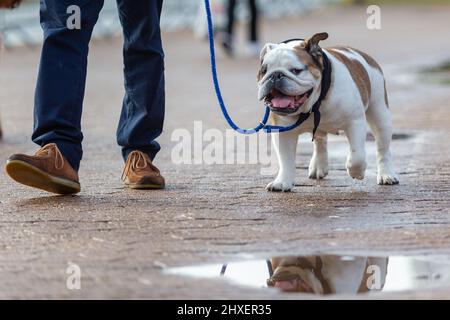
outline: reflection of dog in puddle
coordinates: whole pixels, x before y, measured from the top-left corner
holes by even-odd
[[[316,257],[277,257],[270,260],[273,272],[271,276],[267,281],[268,287],[275,287],[285,292],[311,293],[318,294],[351,294],[382,290],[386,281],[388,258],[358,257],[352,257],[348,259],[344,259],[338,256],[318,256]]]
[[[0,0],[0,9],[6,8],[11,9],[16,7],[19,6],[22,1],[23,0]],[[1,137],[2,139],[3,133],[1,125],[1,121],[0,124],[0,139]],[[1,39],[0,37],[0,51],[1,49]]]

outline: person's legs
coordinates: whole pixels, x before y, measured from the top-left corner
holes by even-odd
[[[40,0],[40,12],[41,24],[44,34],[44,40],[35,97],[33,141],[41,146],[51,143],[55,143],[74,169],[78,170],[80,161],[82,157],[82,149],[81,144],[83,137],[81,130],[81,117],[85,86],[87,63],[88,47],[93,28],[97,21],[99,13],[103,5],[103,0]],[[72,30],[67,27],[67,20],[73,11],[67,12],[70,5],[76,5],[80,8],[81,18],[81,28]]]
[[[248,0],[250,15],[249,35],[249,39],[247,47],[247,54],[251,57],[255,58],[259,57],[261,48],[259,43],[258,24],[259,23],[258,18],[258,10],[256,0]]]
[[[235,14],[236,0],[230,0],[228,1],[227,14],[228,19],[227,22],[227,28],[226,30],[228,35],[231,37],[233,36],[234,30]]]
[[[9,176],[18,183],[58,194],[74,194],[80,192],[80,185],[78,175],[79,164],[82,156],[82,149],[81,116],[85,85],[87,64],[88,46],[93,28],[103,4],[103,0],[40,0],[40,7],[41,24],[44,32],[44,40],[35,97],[33,141],[42,147],[32,156],[24,154],[13,154],[8,158],[5,169]],[[72,26],[68,21],[72,23],[79,18],[80,26],[76,23]],[[72,16],[78,14],[80,17]]]
[[[124,36],[124,68],[125,88],[126,92],[117,133],[117,140],[122,149],[122,155],[126,161],[131,152],[138,150],[143,152],[153,159],[160,149],[159,145],[155,140],[162,132],[164,119],[165,105],[164,53],[163,51],[160,30],[160,17],[163,0],[117,0]]]
[[[249,40],[254,43],[258,42],[258,10],[256,2],[256,0],[249,0],[249,8],[251,16],[250,25],[250,29]]]
[[[225,53],[229,55],[229,56],[233,56],[234,52],[234,40],[233,42],[234,34],[235,14],[236,0],[229,0],[228,2],[227,13],[227,24],[223,40],[222,41],[222,45],[225,51]]]

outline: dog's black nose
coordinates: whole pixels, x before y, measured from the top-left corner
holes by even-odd
[[[284,74],[281,72],[274,72],[271,77],[271,80],[274,81],[278,81],[282,79],[283,77],[284,79]]]

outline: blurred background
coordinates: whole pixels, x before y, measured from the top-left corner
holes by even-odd
[[[299,16],[330,5],[361,5],[378,4],[387,5],[391,4],[398,5],[407,5],[421,4],[425,5],[436,4],[449,4],[450,0],[384,0],[378,1],[356,0],[256,0],[260,13],[267,19],[275,19],[285,16]],[[24,0],[23,5],[14,11],[0,11],[0,31],[5,47],[27,44],[26,45],[39,43],[41,39],[41,33],[39,27],[38,6],[39,0]],[[203,36],[206,32],[203,13],[203,0],[164,0],[164,11],[162,19],[162,28],[166,31],[174,31],[187,28],[192,29],[197,36]],[[121,33],[116,7],[116,0],[106,0],[99,22],[94,33],[94,38],[111,37]],[[216,26],[223,29],[226,24],[226,14],[228,0],[210,0],[214,13]],[[248,20],[249,16],[248,8],[244,1],[237,1],[237,7],[236,12],[238,20],[243,21]]]
[[[39,0],[25,0],[21,7],[13,11],[4,11],[0,13],[0,29],[5,47],[24,44],[35,44],[40,42],[41,36],[39,25],[38,8],[39,4]],[[197,36],[203,36],[206,31],[203,13],[203,0],[185,0],[181,1],[173,0],[164,0],[164,12],[162,18],[162,28],[166,31],[174,31],[187,28],[193,30]],[[258,5],[259,9],[265,17],[272,19],[288,15],[296,15],[307,12],[324,5],[341,2],[340,0],[259,0]],[[121,34],[121,30],[116,8],[116,1],[112,0],[106,0],[97,26],[94,35],[95,38],[109,37]],[[215,15],[215,22],[218,27],[224,27],[226,21],[227,0],[211,0],[211,4]],[[236,11],[239,20],[245,20],[248,16],[248,11],[244,1],[238,1]]]

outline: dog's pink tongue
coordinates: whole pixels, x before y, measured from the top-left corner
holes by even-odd
[[[295,98],[293,97],[282,95],[278,95],[272,99],[272,104],[274,108],[284,109],[288,108],[292,105],[293,106],[295,102]]]
[[[292,291],[296,289],[297,287],[297,282],[295,281],[278,281],[275,283],[275,287],[280,289],[283,291]]]

